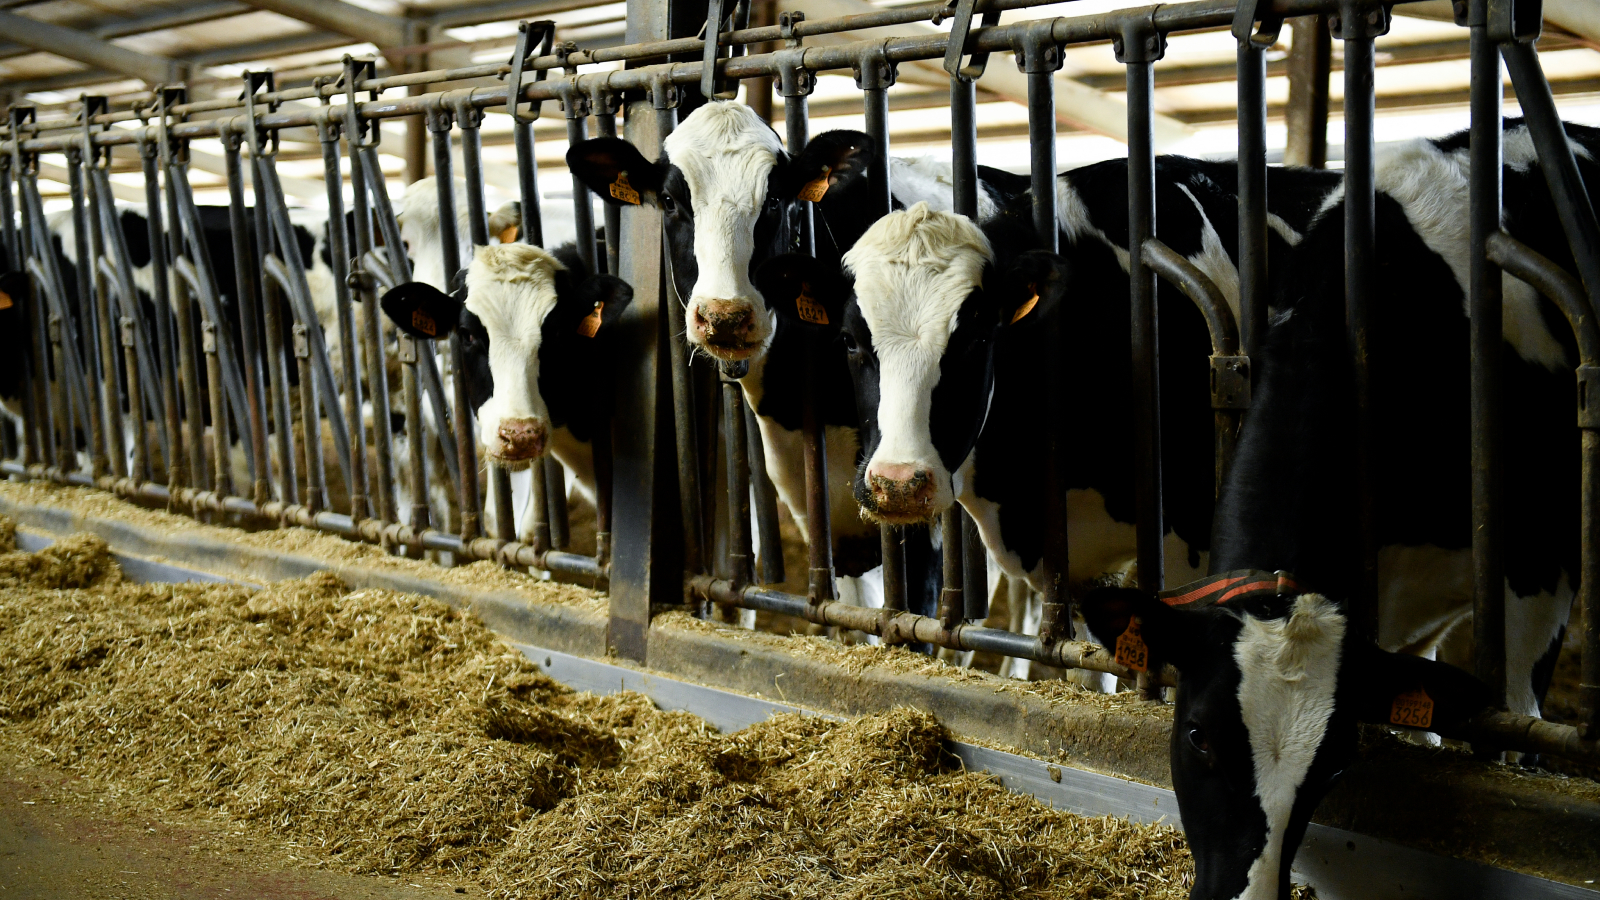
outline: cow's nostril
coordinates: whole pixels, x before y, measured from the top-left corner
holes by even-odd
[[[496,432],[502,445],[502,456],[507,459],[530,459],[543,454],[546,433],[543,423],[538,420],[506,420],[501,423]]]

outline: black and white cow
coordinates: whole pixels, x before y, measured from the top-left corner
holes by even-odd
[[[1083,606],[1095,635],[1114,641],[1138,615],[1142,641],[1181,671],[1171,752],[1174,782],[1196,865],[1195,899],[1288,897],[1288,868],[1314,807],[1353,755],[1356,721],[1417,725],[1451,737],[1488,697],[1481,683],[1448,665],[1391,650],[1421,650],[1470,613],[1470,390],[1468,324],[1464,309],[1468,254],[1467,135],[1411,143],[1379,159],[1375,293],[1370,299],[1369,349],[1380,588],[1380,648],[1356,639],[1346,611],[1359,571],[1352,459],[1354,387],[1345,334],[1342,195],[1334,196],[1289,263],[1258,367],[1257,388],[1216,513],[1211,569],[1291,572],[1292,586],[1231,602],[1175,605],[1123,588],[1091,592]],[[1573,596],[1578,557],[1579,458],[1572,426],[1574,343],[1570,328],[1554,306],[1508,277],[1504,313],[1507,688],[1512,711],[1537,715]],[[1505,129],[1505,226],[1512,235],[1571,270],[1572,262],[1525,127],[1513,119]],[[1600,130],[1567,126],[1592,201],[1600,198]]]
[[[965,218],[920,205],[878,220],[844,257],[844,277],[826,275],[824,263],[794,256],[773,260],[759,278],[779,314],[799,325],[794,299],[804,285],[825,308],[848,353],[862,419],[863,459],[852,480],[863,515],[890,523],[925,521],[958,502],[973,516],[991,555],[1010,578],[1038,586],[1044,542],[1040,402],[1046,389],[1061,391],[1068,426],[1065,459],[1071,587],[1131,574],[1136,559],[1130,314],[1128,308],[1126,162],[1114,160],[1064,173],[1057,181],[1060,257],[1040,251],[1031,223],[1031,195],[1020,196],[980,227]],[[1189,298],[1164,284],[1158,291],[1167,573],[1176,584],[1203,573],[1214,494],[1214,448],[1208,381],[1211,346],[1204,319]],[[1235,165],[1162,156],[1156,168],[1158,237],[1215,280],[1237,312]],[[1281,256],[1306,226],[1339,176],[1305,170],[1274,170],[1269,192],[1273,205],[1271,254]],[[1047,345],[1052,320],[1059,320],[1065,352]],[[1059,354],[1057,374],[1051,376],[1050,357]]]
[[[718,360],[749,362],[741,387],[758,416],[768,472],[780,498],[804,531],[806,519],[801,423],[807,337],[776,318],[753,279],[756,268],[769,258],[796,248],[800,191],[825,190],[815,210],[816,257],[834,264],[874,219],[866,194],[871,138],[855,131],[828,131],[815,136],[799,154],[787,154],[774,130],[746,105],[714,101],[695,110],[665,139],[663,156],[651,162],[624,140],[601,138],[577,144],[567,152],[569,167],[600,197],[610,203],[642,202],[662,209],[674,281],[685,308],[688,343]],[[859,424],[842,353],[828,352],[817,361],[819,414],[825,426],[836,568],[843,575],[861,575],[878,563],[878,527],[860,518],[849,487],[860,449]],[[925,200],[947,210],[952,206],[949,166],[932,160],[891,160],[890,182],[897,207]],[[978,199],[986,211],[1017,186],[1017,177],[991,171]],[[908,566],[929,570],[926,536],[908,543]],[[917,611],[931,611],[933,590],[909,601]],[[921,585],[928,579],[912,575],[912,584]]]
[[[591,443],[598,428],[609,427],[612,365],[608,365],[615,322],[632,300],[632,288],[613,275],[586,275],[571,243],[551,252],[516,242],[478,247],[472,256],[463,288],[449,295],[422,281],[401,285],[383,297],[383,310],[397,327],[417,338],[440,339],[458,330],[464,343],[464,373],[472,406],[477,415],[479,442],[489,460],[514,470],[523,469],[549,451],[572,472],[580,488],[591,500],[595,489]]]

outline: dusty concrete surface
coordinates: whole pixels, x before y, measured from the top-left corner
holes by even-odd
[[[484,895],[475,884],[411,877],[402,879],[351,875],[310,867],[289,848],[230,828],[223,822],[199,815],[144,810],[114,798],[96,797],[73,777],[51,769],[30,765],[13,752],[0,748],[0,900],[221,900],[228,897],[261,900],[431,900]]]

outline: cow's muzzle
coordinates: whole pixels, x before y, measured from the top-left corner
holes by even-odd
[[[716,357],[727,359],[742,359],[754,349],[755,314],[752,305],[746,301],[728,300],[701,300],[693,305],[689,326],[694,338]]]
[[[868,467],[866,474],[867,495],[863,505],[873,517],[886,524],[908,524],[930,520],[935,513],[934,504],[938,491],[937,482],[933,471],[908,464],[874,465]]]
[[[525,462],[538,458],[544,453],[547,441],[547,427],[543,420],[534,418],[503,419],[498,427],[496,434],[499,440],[499,452],[494,454],[498,459],[508,462]]]

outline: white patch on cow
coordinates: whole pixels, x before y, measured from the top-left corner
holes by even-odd
[[[886,215],[871,226],[842,260],[854,277],[859,309],[872,334],[872,342],[880,364],[880,396],[877,413],[881,439],[869,465],[902,464],[933,472],[938,489],[932,509],[943,510],[952,501],[950,479],[933,445],[929,421],[932,392],[939,379],[941,358],[956,327],[958,312],[974,289],[981,286],[984,268],[994,257],[985,235],[966,217],[934,210],[926,202]]]
[[[561,263],[542,249],[523,243],[479,247],[468,268],[466,308],[480,318],[489,336],[489,363],[494,382],[494,393],[478,412],[480,441],[491,456],[499,457],[503,451],[498,431],[504,419],[536,419],[548,422],[548,413],[538,386],[539,369],[538,358],[544,320],[557,304],[555,273],[564,269]]]
[[[777,134],[752,110],[743,104],[713,101],[692,112],[666,139],[663,145],[672,164],[680,170],[690,190],[694,225],[694,252],[699,274],[687,303],[686,314],[692,322],[699,303],[710,300],[741,301],[750,304],[754,316],[749,340],[764,351],[773,333],[772,318],[750,278],[749,268],[754,250],[754,227],[768,196],[768,178],[782,150]],[[695,341],[695,331],[689,330],[690,341]]]
[[[1303,238],[1302,234],[1296,230],[1278,215],[1269,212],[1267,216],[1268,225],[1274,231],[1287,243],[1293,246],[1298,245]]]
[[[1463,314],[1467,313],[1466,304],[1470,281],[1470,152],[1464,149],[1447,154],[1428,139],[1414,139],[1382,150],[1375,159],[1376,189],[1400,203],[1414,232],[1448,265],[1463,295]],[[1558,372],[1571,367],[1565,350],[1546,324],[1537,292],[1511,275],[1503,275],[1503,337],[1523,359]],[[1505,131],[1505,164],[1514,170],[1523,172],[1537,161],[1525,126]],[[1317,216],[1318,220],[1345,198],[1342,184],[1329,194]]]
[[[1525,172],[1539,161],[1536,147],[1529,128],[1525,124],[1504,132],[1503,149],[1503,165],[1517,172]],[[1593,157],[1588,148],[1568,135],[1567,142],[1575,157],[1593,161]]]
[[[931,208],[944,212],[954,212],[953,192],[954,188],[953,167],[951,163],[931,156],[908,158],[891,158],[890,165],[892,192],[895,199],[908,208],[919,202],[926,202]],[[982,221],[996,214],[999,210],[992,197],[981,188],[977,193],[977,218]]]
[[[1574,591],[1567,577],[1563,576],[1554,593],[1542,592],[1530,597],[1517,597],[1508,585],[1505,598],[1506,617],[1507,708],[1514,713],[1536,717],[1540,715],[1538,702],[1533,690],[1532,675],[1535,666],[1568,621],[1573,603]]]
[[[1074,186],[1066,177],[1057,177],[1057,197],[1058,223],[1067,242],[1074,244],[1085,238],[1092,238],[1111,248],[1124,272],[1130,268],[1130,257],[1127,250],[1111,241],[1103,231],[1094,223],[1089,210]]]
[[[593,454],[591,442],[580,440],[566,427],[555,427],[550,430],[548,447],[550,454],[563,464],[581,496],[591,505],[595,505],[595,479],[593,465]]]
[[[1236,322],[1241,317],[1239,274],[1233,260],[1227,252],[1214,226],[1201,203],[1187,187],[1180,183],[1178,187],[1191,201],[1200,217],[1202,224],[1200,253],[1187,257],[1188,261],[1202,271],[1222,292]]]
[[[1249,869],[1247,886],[1236,900],[1275,900],[1278,894],[1285,833],[1295,802],[1324,737],[1334,707],[1341,648],[1347,621],[1335,605],[1320,595],[1306,594],[1296,598],[1291,614],[1285,619],[1259,619],[1246,614],[1233,652],[1241,674],[1238,697],[1252,752],[1257,796],[1268,824],[1265,848]]]
[[[413,280],[431,285],[441,290],[448,290],[448,277],[450,273],[446,273],[440,229],[440,206],[435,177],[430,176],[409,184],[396,208],[396,218],[411,260]],[[464,180],[456,179],[455,184],[456,230],[460,253],[459,260],[468,265],[473,257],[469,216]]]

